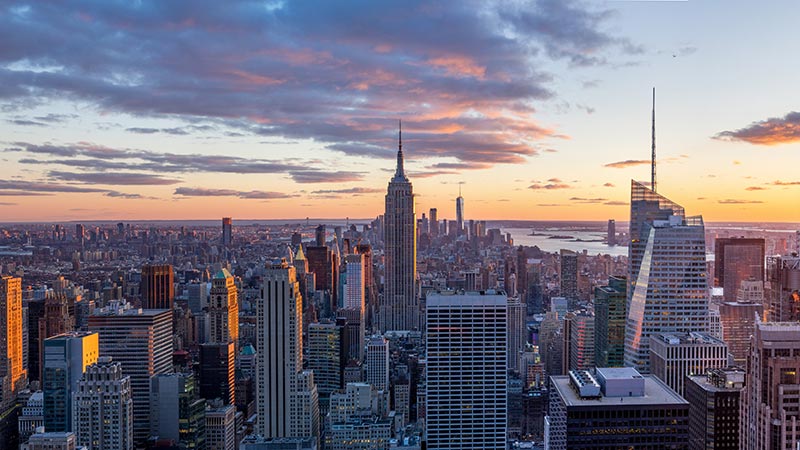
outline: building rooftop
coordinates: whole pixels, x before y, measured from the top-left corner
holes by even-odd
[[[726,345],[725,342],[707,333],[696,332],[686,333],[668,332],[670,333],[656,333],[651,336],[651,340],[658,341],[667,345],[694,345],[698,344],[709,345]]]
[[[426,303],[427,307],[434,306],[446,307],[457,306],[505,306],[507,302],[507,295],[502,291],[488,290],[486,291],[442,291],[429,293],[427,297]]]
[[[687,401],[654,376],[648,375],[638,375],[644,379],[645,388],[643,396],[625,397],[608,397],[604,396],[593,398],[581,398],[578,392],[570,386],[570,376],[552,376],[551,378],[554,389],[559,393],[568,407],[573,406],[602,407],[608,405],[639,405],[643,406],[652,405],[688,405]],[[619,371],[620,376],[625,376],[625,370],[632,370],[638,374],[634,369],[624,368],[613,368],[611,374],[612,378],[614,371]],[[610,369],[601,369],[605,371]]]

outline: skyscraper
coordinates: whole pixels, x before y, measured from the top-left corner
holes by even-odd
[[[235,364],[236,358],[235,345],[233,341],[200,344],[199,365],[198,371],[199,379],[198,385],[200,396],[206,399],[221,399],[226,405],[235,404],[236,400],[235,393]]]
[[[308,334],[308,368],[313,370],[318,392],[320,399],[328,399],[331,393],[342,388],[343,358],[343,350],[342,346],[343,330],[341,326],[328,321],[328,322],[310,324]]]
[[[190,373],[174,373],[172,374],[158,374],[153,376],[150,381],[150,430],[151,436],[175,441],[180,448],[193,449],[205,449],[205,417],[206,401],[198,396],[194,375]]]
[[[508,349],[507,354],[508,368],[517,372],[520,372],[520,355],[527,343],[526,335],[525,310],[525,305],[520,302],[518,298],[509,298],[507,306],[508,316]]]
[[[142,267],[141,286],[140,288],[143,308],[148,309],[167,309],[171,311],[173,308],[174,296],[174,277],[172,265],[165,264],[163,265],[146,265]]]
[[[561,296],[567,298],[570,310],[577,308],[578,304],[578,254],[572,251],[563,249],[560,252],[560,278]]]
[[[395,174],[389,183],[385,203],[385,230],[384,234],[385,252],[385,288],[380,308],[379,327],[381,332],[396,330],[413,330],[419,328],[419,306],[416,288],[416,225],[412,184],[404,173],[403,162],[402,141],[400,137]]]
[[[800,441],[800,412],[797,407],[797,395],[800,378],[798,370],[800,366],[800,322],[759,322],[756,323],[746,370],[746,385],[741,395],[740,448],[751,450],[795,449]]]
[[[366,381],[377,390],[389,391],[389,345],[386,339],[378,335],[370,338],[367,344],[366,357]]]
[[[439,230],[438,213],[437,208],[430,208],[429,213],[429,233],[431,237],[437,237],[439,234]]]
[[[622,367],[624,363],[626,312],[626,294],[627,282],[625,277],[609,277],[608,285],[595,288],[594,310],[595,314],[595,357],[597,367]]]
[[[461,186],[459,183],[459,195],[456,199],[456,217],[457,235],[463,234],[464,230],[464,199],[461,194]]]
[[[609,246],[616,246],[616,224],[614,219],[608,219],[607,236],[607,242]]]
[[[689,404],[689,450],[704,450],[710,448],[717,450],[739,450],[740,419],[740,399],[745,380],[745,373],[743,369],[733,367],[729,368],[712,369],[703,374],[688,376],[686,380],[685,397]]]
[[[650,336],[650,365],[651,373],[663,381],[680,395],[684,397],[684,386],[688,375],[704,374],[708,369],[723,368],[728,365],[728,347],[726,343],[706,333],[657,333]]]
[[[777,322],[788,321],[800,321],[800,257],[794,256],[776,256],[767,258],[767,277],[765,289],[768,304],[765,309],[768,320]]]
[[[283,261],[267,268],[262,287],[257,309],[257,402],[258,423],[256,429],[259,434],[267,438],[300,437],[319,437],[318,425],[319,417],[317,392],[311,371],[303,371],[302,301],[296,276],[296,269]]]
[[[134,442],[143,443],[149,437],[150,391],[150,379],[153,375],[172,373],[173,369],[172,362],[173,345],[172,324],[172,311],[161,309],[133,309],[127,304],[115,304],[96,310],[95,314],[89,317],[89,330],[99,333],[100,356],[111,356],[114,361],[121,364],[124,376],[130,376],[134,410]]]
[[[97,361],[99,354],[99,345],[98,334],[93,332],[73,332],[48,338],[44,342],[43,365],[44,425],[49,432],[61,432],[72,431],[72,395],[76,390],[86,368]]]
[[[212,343],[224,343],[233,342],[237,348],[239,335],[238,318],[238,307],[237,290],[234,278],[227,270],[223,268],[215,274],[212,281],[211,293],[207,316],[208,335],[205,342]]]
[[[505,450],[508,412],[507,383],[507,297],[491,290],[479,293],[430,293],[427,298],[427,388],[426,422],[427,448],[433,450],[446,449]]]
[[[113,361],[111,357],[100,357],[96,363],[87,367],[83,377],[76,387],[72,404],[72,429],[76,435],[78,445],[86,446],[91,450],[129,450],[133,448],[133,404],[130,377],[123,375],[121,364]]]
[[[625,345],[625,365],[649,374],[649,339],[652,334],[663,332],[703,332],[708,330],[708,285],[705,250],[705,235],[702,217],[686,217],[682,208],[639,183],[632,181],[631,202],[631,244],[629,248],[630,272],[629,282],[635,280],[629,288],[627,313]]]
[[[5,412],[6,408],[14,404],[17,392],[25,387],[26,379],[26,372],[23,366],[23,353],[22,292],[21,277],[1,276],[0,281],[0,339],[4,345],[0,347],[0,380],[2,384],[0,394],[0,412]]]
[[[565,319],[564,332],[568,337],[569,359],[565,358],[569,370],[588,370],[595,367],[595,317],[585,312],[577,314],[568,313]],[[565,350],[568,348],[565,342]]]
[[[714,277],[715,285],[723,288],[724,300],[730,302],[735,301],[742,281],[754,280],[763,282],[765,273],[765,242],[763,238],[717,238],[715,242],[715,269]]]
[[[232,241],[232,218],[228,217],[222,217],[222,237],[221,241],[222,245],[226,247],[231,245]]]

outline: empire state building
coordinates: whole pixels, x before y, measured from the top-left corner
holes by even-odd
[[[419,304],[416,289],[416,224],[412,184],[404,173],[402,145],[402,134],[400,130],[396,172],[389,183],[385,200],[384,231],[385,253],[385,288],[379,311],[379,327],[381,332],[419,329]]]

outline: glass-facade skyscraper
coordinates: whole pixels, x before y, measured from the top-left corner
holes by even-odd
[[[631,210],[629,259],[630,263],[625,346],[625,365],[649,374],[649,337],[655,333],[708,331],[708,281],[705,251],[705,232],[702,217],[686,217],[683,208],[640,183],[633,181],[631,192]]]

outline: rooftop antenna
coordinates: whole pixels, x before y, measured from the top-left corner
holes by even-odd
[[[461,181],[459,183],[458,181],[459,189],[459,197],[461,197],[461,186],[466,182]]]
[[[653,87],[653,91],[652,122],[652,136],[651,147],[652,151],[651,160],[651,188],[653,192],[656,192],[656,145],[655,122],[655,87]]]

